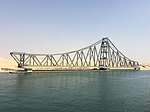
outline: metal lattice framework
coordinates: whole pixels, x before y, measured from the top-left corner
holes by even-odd
[[[139,65],[137,61],[134,61],[128,58],[120,52],[108,38],[104,38],[87,47],[74,51],[64,53],[54,54],[33,54],[17,52],[11,52],[10,54],[18,64],[18,67],[33,66],[40,66],[45,67],[43,66],[52,67],[93,67],[110,67],[108,68],[117,67],[131,67],[135,68],[139,67]]]

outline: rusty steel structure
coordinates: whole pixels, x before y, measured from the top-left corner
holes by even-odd
[[[139,67],[139,63],[128,58],[116,48],[114,44],[108,39],[110,38],[102,38],[102,39],[91,45],[87,47],[77,50],[69,52],[64,53],[52,54],[33,54],[21,52],[11,52],[10,54],[18,64],[18,67],[32,66],[51,67],[98,67],[96,68],[105,67],[112,68],[114,67],[119,68],[123,67],[128,68],[137,68]]]

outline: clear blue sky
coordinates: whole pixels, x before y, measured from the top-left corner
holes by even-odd
[[[77,49],[88,45],[99,40],[104,37],[109,37],[119,50],[123,52],[126,56],[132,59],[137,60],[141,62],[150,63],[150,4],[150,0],[0,0],[0,57],[10,57],[8,52],[15,51],[27,52],[40,53],[55,53],[68,51]]]

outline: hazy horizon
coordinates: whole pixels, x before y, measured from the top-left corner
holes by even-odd
[[[82,48],[87,46],[105,37],[108,37],[122,53],[126,56],[131,59],[136,60],[142,63],[146,63],[150,64],[150,54],[149,50],[150,46],[149,41],[150,43],[150,30],[149,32],[150,26],[150,0],[127,0],[123,1],[117,0],[79,0],[72,1],[68,0],[28,0],[24,1],[14,0],[1,0],[0,3],[0,52],[0,57],[11,58],[9,53],[13,51],[35,53],[47,53],[49,54],[54,53],[65,52]]]

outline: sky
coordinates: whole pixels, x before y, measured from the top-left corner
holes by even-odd
[[[0,0],[0,57],[11,58],[9,53],[13,51],[21,52],[36,53],[47,53],[47,54],[64,52],[78,49],[89,45],[105,37],[108,37],[122,53],[131,59],[138,61],[142,63],[150,63],[150,27],[150,0]]]

